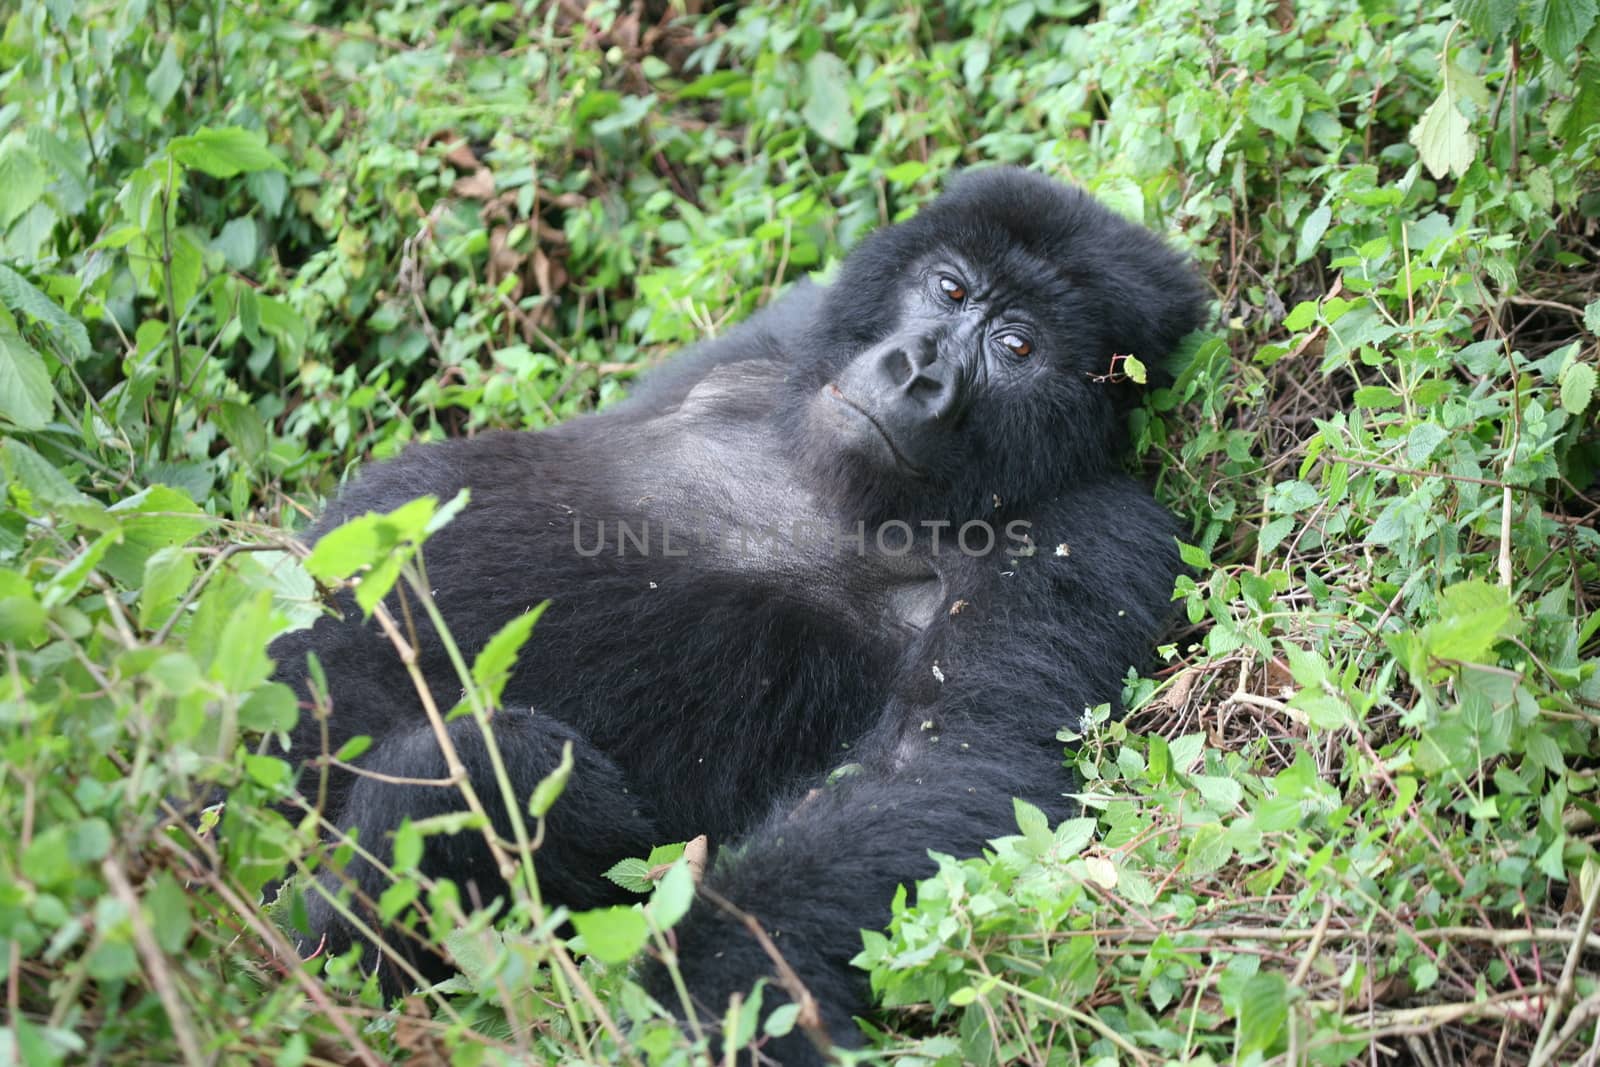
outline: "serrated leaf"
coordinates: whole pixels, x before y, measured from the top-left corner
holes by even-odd
[[[1584,324],[1590,333],[1600,336],[1600,298],[1586,305],[1584,312]]]
[[[1594,394],[1596,383],[1596,371],[1592,365],[1580,362],[1571,362],[1560,373],[1560,404],[1563,409],[1573,415],[1581,415],[1587,408]]]
[[[1449,436],[1444,427],[1432,422],[1423,422],[1415,425],[1407,436],[1407,456],[1412,465],[1419,465],[1427,461],[1433,453]]]
[[[1491,42],[1503,34],[1515,23],[1518,5],[1516,0],[1455,0],[1454,7],[1457,17],[1468,24],[1477,36]]]
[[[68,315],[45,294],[24,277],[4,264],[0,264],[0,304],[14,311],[20,311],[34,320],[52,328],[52,336],[59,337],[73,358],[83,358],[91,353],[87,330],[80,322]]]
[[[1549,58],[1559,64],[1571,59],[1579,44],[1585,37],[1596,20],[1597,10],[1595,0],[1547,0],[1535,12],[1535,38]]]
[[[1439,597],[1440,618],[1425,626],[1421,634],[1423,646],[1431,656],[1441,659],[1469,662],[1488,662],[1485,658],[1494,644],[1503,638],[1515,635],[1522,626],[1510,593],[1501,586],[1479,579],[1469,579],[1446,588]]]
[[[486,644],[473,660],[472,677],[479,687],[487,692],[491,703],[498,704],[500,696],[514,666],[520,651],[530,635],[533,627],[548,604],[547,600],[505,624]]]
[[[632,857],[618,862],[605,872],[603,876],[616,884],[633,892],[641,893],[650,892],[654,884],[649,877],[651,866],[644,860],[636,857]]]
[[[238,127],[202,128],[194,134],[175,138],[168,144],[172,157],[183,166],[202,171],[214,177],[225,178],[248,172],[286,169],[282,161],[269,150],[261,133]]]
[[[1463,174],[1477,156],[1477,137],[1471,133],[1469,122],[1458,110],[1455,96],[1447,80],[1445,88],[1427,109],[1410,134],[1409,140],[1417,148],[1422,162],[1436,180],[1450,174],[1457,176]]]
[[[839,149],[854,148],[858,133],[858,126],[851,109],[850,88],[853,82],[848,68],[842,59],[830,52],[818,51],[806,64],[807,99],[801,114],[813,132],[825,142]]]
[[[50,420],[53,410],[54,391],[43,358],[18,335],[0,333],[0,417],[25,430],[42,429]]]

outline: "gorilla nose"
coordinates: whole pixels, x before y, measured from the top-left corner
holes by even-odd
[[[938,418],[947,413],[954,404],[956,392],[953,370],[939,360],[936,346],[929,337],[891,341],[880,353],[878,364],[881,380],[891,394],[897,394],[917,407],[926,418]]]

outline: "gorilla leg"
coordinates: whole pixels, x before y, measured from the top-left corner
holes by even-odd
[[[619,859],[647,853],[657,835],[639,797],[630,792],[621,770],[575,730],[554,718],[527,711],[497,713],[490,723],[518,804],[524,804],[540,780],[559,765],[564,744],[572,744],[574,767],[566,789],[546,818],[544,841],[534,860],[542,895],[549,901],[580,910],[623,901],[629,894],[603,877],[603,872]],[[361,762],[362,768],[409,784],[358,775],[334,824],[356,832],[360,845],[387,866],[392,857],[393,834],[403,822],[464,811],[467,805],[456,786],[415,784],[448,777],[446,762],[431,729],[425,723],[383,738]],[[485,904],[508,893],[481,830],[474,829],[426,837],[419,872],[430,879],[452,878],[466,905]],[[449,723],[446,729],[472,784],[501,840],[513,841],[512,828],[484,738],[474,719],[464,718]],[[322,888],[336,894],[347,883],[355,888],[349,907],[369,928],[380,929],[373,906],[389,882],[385,872],[358,852],[341,872],[327,871],[318,876]],[[311,934],[301,948],[339,953],[364,939],[319,890],[313,889],[306,900]],[[382,930],[385,940],[431,982],[453,973],[446,960],[403,930]],[[406,974],[367,945],[363,965],[378,968],[383,990],[392,997],[410,987]]]
[[[1015,831],[1014,796],[1036,803],[1052,821],[1077,813],[1077,802],[1063,794],[1073,786],[1056,744],[1041,745],[1014,738],[981,742],[975,733],[970,746],[949,735],[950,746],[887,765],[865,763],[860,771],[821,788],[797,804],[782,804],[738,845],[737,856],[710,874],[706,885],[761,922],[772,943],[815,998],[832,1040],[851,1047],[861,1042],[851,1016],[864,1013],[870,1004],[867,975],[849,964],[861,947],[860,929],[881,929],[889,922],[895,889],[935,873],[929,849],[962,857],[978,854],[987,840]],[[707,900],[698,900],[677,930],[679,964],[702,1020],[719,1020],[731,993],[748,991],[757,978],[776,973],[768,954],[737,920]],[[823,1062],[807,1035],[798,1030],[765,1044],[761,1051],[788,1067],[811,1067]],[[664,966],[653,962],[645,967],[644,984],[663,1005],[677,1005]],[[781,987],[769,983],[763,1003],[768,1009],[787,999]]]

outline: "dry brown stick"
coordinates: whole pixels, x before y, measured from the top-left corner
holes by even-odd
[[[102,861],[101,870],[113,894],[126,909],[137,952],[167,1016],[169,1025],[187,1064],[196,1067],[209,1062],[204,1055],[164,956],[145,920],[137,894],[114,856],[109,855]]]
[[[1551,1062],[1564,1044],[1565,1040],[1557,1040],[1557,1028],[1561,1015],[1574,998],[1576,975],[1583,952],[1583,945],[1576,939],[1570,948],[1530,1059],[1530,1067],[1540,1067]],[[1596,872],[1583,896],[1583,906],[1576,930],[1580,937],[1587,935],[1593,924],[1597,907],[1600,903],[1600,872]]]

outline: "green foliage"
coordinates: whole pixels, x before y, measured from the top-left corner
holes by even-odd
[[[1192,520],[1166,669],[1128,682],[1129,717],[1068,739],[1087,809],[1058,827],[1018,804],[1018,831],[901,895],[890,930],[866,932],[861,959],[885,1005],[877,1045],[904,1063],[1364,1061],[1379,1035],[1428,1031],[1438,1060],[1575,1055],[1600,978],[1581,958],[1558,993],[1573,911],[1592,906],[1600,679],[1596,220],[1600,215],[1600,20],[1593,0],[1258,4],[1058,0],[756,4],[657,22],[629,4],[18,2],[0,13],[0,810],[0,935],[16,1005],[0,1035],[6,1062],[310,1061],[337,1047],[360,1059],[689,1063],[709,1048],[645,998],[624,963],[642,948],[668,960],[695,882],[679,845],[613,869],[640,904],[574,916],[544,907],[532,871],[571,764],[506,806],[527,821],[496,847],[517,876],[499,922],[416,869],[427,836],[488,832],[480,807],[402,827],[381,909],[448,948],[463,970],[401,1015],[382,1013],[351,957],[300,962],[283,932],[364,843],[318,837],[316,813],[281,803],[294,779],[279,737],[302,711],[271,675],[268,641],[325,610],[317,583],[348,587],[368,614],[396,589],[429,613],[425,540],[465,502],[426,501],[350,523],[306,554],[285,537],[353,465],[422,440],[498,427],[540,427],[607,403],[640,367],[735,320],[875,227],[912,213],[963,163],[1023,162],[1081,182],[1110,207],[1175,235],[1212,274],[1221,315],[1162,379],[1129,360],[1128,377],[1158,382],[1132,423],[1139,458],[1167,504]],[[493,735],[508,663],[538,632],[536,609],[457,661],[467,714]],[[713,1013],[738,1045],[798,1026],[797,1007],[764,1008],[760,990]],[[294,877],[270,905],[258,895],[287,869]]]

